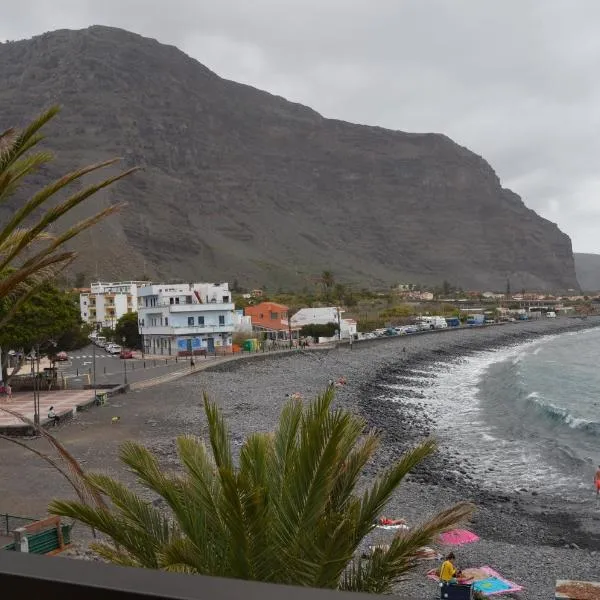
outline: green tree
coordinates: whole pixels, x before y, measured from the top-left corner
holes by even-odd
[[[75,274],[74,283],[74,287],[77,288],[81,288],[85,287],[85,277],[86,277],[84,272],[79,272]]]
[[[118,319],[115,329],[115,337],[118,343],[122,344],[131,349],[141,349],[141,338],[138,327],[138,312],[130,312],[132,313],[127,313]]]
[[[11,128],[0,133],[0,203],[17,194],[19,203],[8,220],[0,229],[0,301],[10,300],[2,305],[5,310],[0,322],[0,328],[14,317],[20,306],[40,283],[54,277],[73,261],[76,255],[73,251],[64,251],[64,244],[103,219],[119,210],[121,205],[113,205],[59,233],[54,233],[54,227],[64,215],[71,212],[98,191],[109,186],[135,170],[131,169],[114,175],[87,186],[78,185],[85,175],[113,166],[117,159],[109,160],[78,169],[48,183],[28,198],[24,187],[27,178],[46,168],[53,158],[52,153],[34,150],[44,138],[40,130],[60,111],[56,106],[45,111],[21,131]],[[78,186],[65,198],[56,197],[68,189],[71,184]]]
[[[328,270],[326,270],[321,273],[320,282],[323,287],[324,297],[326,301],[330,301],[332,296],[332,291],[335,285],[335,278],[332,272]]]
[[[319,337],[323,337],[327,338],[335,336],[335,335],[338,330],[338,325],[332,322],[325,324],[308,324],[303,326],[300,331],[300,335],[304,337],[311,337],[316,342]]]
[[[299,401],[290,401],[283,409],[277,430],[273,434],[259,433],[250,436],[240,450],[239,465],[234,462],[229,432],[217,406],[204,399],[211,453],[201,440],[187,435],[176,440],[182,471],[172,474],[162,468],[156,455],[133,441],[122,445],[120,458],[146,488],[163,499],[171,510],[158,508],[124,484],[104,474],[87,474],[86,481],[96,493],[111,501],[97,506],[75,501],[52,501],[49,512],[81,521],[106,535],[110,541],[93,544],[93,548],[101,557],[117,564],[275,583],[381,593],[388,592],[401,576],[416,564],[416,551],[442,532],[456,526],[471,514],[473,506],[463,502],[395,537],[387,550],[377,550],[369,561],[356,556],[361,541],[374,528],[374,523],[403,478],[436,448],[430,440],[409,451],[365,489],[360,485],[363,469],[372,458],[380,440],[376,433],[365,431],[366,423],[362,418],[342,409],[332,410],[333,387],[305,407]]]
[[[8,320],[0,330],[0,350],[2,357],[2,381],[10,381],[10,377],[18,373],[23,363],[23,359],[17,362],[9,375],[8,368],[8,350],[14,350],[23,355],[27,354],[40,344],[40,351],[47,351],[51,353],[61,350],[65,342],[64,334],[81,328],[81,323],[79,307],[72,295],[57,288],[47,281],[37,288],[22,302],[12,318]],[[6,298],[0,301],[0,319],[11,310],[10,301]]]

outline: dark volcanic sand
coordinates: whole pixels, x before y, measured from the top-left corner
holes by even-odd
[[[517,343],[535,336],[594,325],[600,322],[560,319],[369,341],[337,349],[230,363],[214,370],[118,398],[109,406],[90,410],[59,429],[59,437],[88,468],[102,469],[128,479],[117,461],[118,446],[124,440],[134,438],[151,447],[168,466],[176,464],[173,439],[181,433],[204,434],[205,426],[201,405],[204,389],[220,404],[229,422],[234,446],[238,448],[249,432],[273,430],[286,393],[298,392],[308,399],[324,389],[329,379],[345,376],[349,383],[338,390],[336,402],[362,414],[370,424],[383,432],[384,439],[377,463],[384,466],[400,455],[402,449],[429,434],[436,435],[417,403],[395,404],[375,400],[381,393],[378,385],[387,370],[405,362],[406,367],[453,358],[482,349]],[[403,484],[390,503],[387,515],[404,517],[414,523],[459,500],[472,500],[479,508],[471,526],[482,538],[480,542],[456,549],[460,566],[489,565],[526,588],[520,597],[538,599],[553,597],[555,579],[598,579],[600,569],[600,514],[581,514],[578,505],[568,505],[559,498],[545,498],[526,492],[494,495],[481,491],[468,477],[468,464],[456,464],[452,456],[435,456]],[[3,483],[0,512],[27,515],[42,515],[51,497],[71,495],[67,486],[36,458],[8,442],[0,441],[0,476]],[[407,598],[435,597],[438,588],[422,574],[437,563],[427,562],[402,584],[402,595]],[[377,530],[372,539],[383,542],[391,534]],[[80,526],[75,535],[87,540],[88,533]],[[122,417],[117,425],[110,424],[113,415]],[[36,440],[36,448],[44,448],[44,441]],[[575,543],[579,548],[564,547]]]

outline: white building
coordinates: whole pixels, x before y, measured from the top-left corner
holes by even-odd
[[[253,331],[252,324],[251,316],[245,316],[243,308],[238,310],[234,310],[233,317],[234,333],[244,335],[251,336]]]
[[[347,339],[355,335],[357,331],[357,322],[353,319],[345,319],[341,317],[344,311],[335,307],[318,307],[316,308],[305,308],[301,309],[291,317],[291,324],[293,328],[300,328],[306,325],[313,324],[322,324],[335,323],[340,325],[340,338]]]
[[[89,292],[80,293],[80,313],[82,321],[96,327],[109,327],[114,328],[119,318],[123,315],[137,310],[137,292],[139,287],[147,285],[149,281],[125,281],[123,282],[96,282],[91,284]]]
[[[213,352],[217,348],[226,348],[232,346],[232,334],[234,330],[234,305],[228,283],[217,284],[207,283],[192,283],[188,284],[153,284],[138,289],[138,323],[144,346],[145,352],[150,354],[179,355],[201,354],[205,352]]]

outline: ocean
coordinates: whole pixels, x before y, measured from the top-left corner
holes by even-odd
[[[395,382],[390,380],[391,401],[419,402],[433,418],[441,450],[457,458],[456,469],[466,469],[482,487],[495,491],[524,491],[555,495],[574,501],[591,501],[595,495],[593,480],[595,469],[600,463],[600,328],[543,337],[523,344],[482,352],[448,363],[437,363],[402,373]]]

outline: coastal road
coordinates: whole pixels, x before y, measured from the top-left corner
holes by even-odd
[[[110,355],[101,348],[90,345],[84,348],[69,353],[69,360],[56,363],[58,369],[66,379],[75,385],[87,383],[93,378],[93,366],[95,361],[96,382],[100,384],[123,384],[126,376],[129,383],[153,379],[182,369],[188,362],[183,358],[176,361],[174,357],[164,358],[154,357],[127,359],[120,359],[118,355]]]

